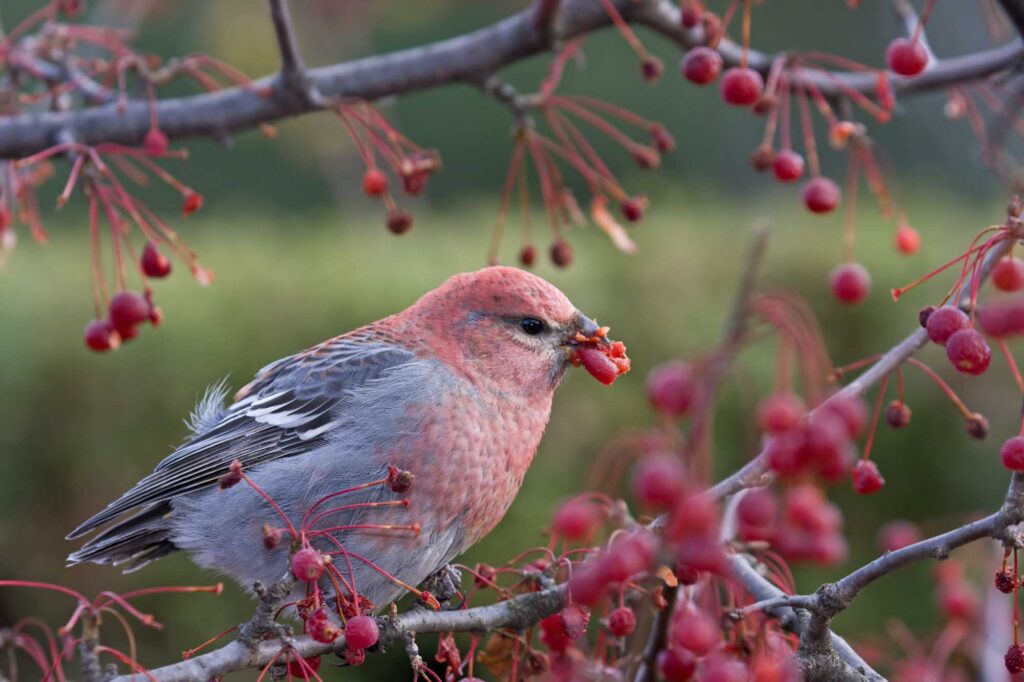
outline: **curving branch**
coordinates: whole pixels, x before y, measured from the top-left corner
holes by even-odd
[[[599,3],[588,0],[562,0],[557,6],[557,16],[548,24],[538,25],[535,6],[472,33],[418,47],[308,70],[308,96],[296,97],[293,89],[278,87],[278,75],[265,77],[245,87],[237,87],[206,94],[165,99],[158,102],[154,110],[162,132],[171,140],[198,137],[221,139],[259,125],[328,108],[338,98],[373,100],[454,83],[481,84],[502,68],[550,49],[561,41],[608,27],[611,22]],[[133,145],[141,143],[150,126],[150,103],[133,99],[121,112],[115,103],[70,111],[25,113],[0,119],[0,158],[22,158],[53,146],[63,131],[88,146],[103,142]],[[943,88],[956,83],[983,78],[1020,64],[1024,56],[1024,42],[1018,39],[1002,46],[936,62],[920,76],[908,79],[889,74],[894,92],[913,93]],[[702,43],[703,37],[698,30],[688,31],[681,27],[678,7],[669,0],[613,0],[625,20],[648,27],[677,43],[684,51]],[[792,84],[811,83],[826,96],[841,97],[850,89],[872,94],[877,84],[877,71],[833,72],[799,69],[791,77]],[[275,23],[286,75],[293,65],[300,65],[283,2],[275,2]],[[724,39],[717,47],[727,65],[739,64],[742,49],[735,43]],[[751,51],[748,64],[765,73],[778,55]],[[553,4],[540,0],[539,10]]]

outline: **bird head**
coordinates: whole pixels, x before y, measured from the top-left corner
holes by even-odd
[[[558,384],[568,366],[582,364],[590,370],[587,358],[579,356],[581,349],[596,350],[610,357],[613,345],[624,360],[624,347],[607,339],[606,330],[578,310],[560,290],[540,277],[516,268],[494,266],[453,276],[440,287],[424,296],[414,308],[420,308],[418,329],[432,337],[434,347],[443,349],[440,357],[476,383],[510,395],[550,394]],[[606,383],[603,378],[591,370],[594,375]]]

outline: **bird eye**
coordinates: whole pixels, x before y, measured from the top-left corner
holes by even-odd
[[[546,328],[545,323],[539,319],[531,317],[526,317],[521,320],[520,325],[524,332],[529,335],[537,335],[543,332]]]

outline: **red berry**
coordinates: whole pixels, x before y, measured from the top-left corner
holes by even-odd
[[[565,540],[572,541],[580,540],[590,535],[601,522],[601,515],[597,507],[588,501],[577,499],[573,499],[565,503],[556,511],[552,526],[552,531]]]
[[[143,142],[144,151],[148,154],[154,156],[163,156],[167,151],[169,144],[168,137],[158,128],[152,127],[145,136]]]
[[[1013,591],[1017,584],[1017,580],[1016,576],[1010,568],[1002,568],[995,572],[994,581],[994,585],[996,589],[1003,593],[1009,593]]]
[[[1024,644],[1011,644],[1005,654],[1004,661],[1006,669],[1012,674],[1016,674],[1024,671]]]
[[[904,520],[897,520],[886,523],[880,530],[878,536],[878,543],[883,551],[895,551],[920,541],[921,533],[915,524]]]
[[[849,304],[856,304],[860,302],[867,296],[871,282],[870,275],[864,267],[857,263],[845,263],[834,269],[830,275],[830,285],[833,296],[841,302]]]
[[[674,138],[661,123],[654,123],[650,129],[650,133],[654,146],[659,152],[666,153],[672,151],[676,146],[676,142]]]
[[[552,651],[561,652],[567,650],[575,640],[585,634],[589,620],[589,613],[576,605],[570,605],[560,612],[540,621],[540,639]]]
[[[993,270],[991,277],[994,285],[1000,290],[1010,292],[1014,292],[1024,288],[1024,262],[1015,257],[1007,257],[1001,259]]]
[[[647,201],[646,197],[629,197],[620,202],[620,208],[624,218],[630,222],[638,222],[642,217],[647,205]]]
[[[775,177],[782,182],[792,182],[802,177],[804,170],[804,160],[801,155],[789,149],[785,149],[778,152],[775,156],[774,161],[772,166]]]
[[[758,146],[751,155],[750,160],[753,169],[758,172],[762,172],[772,167],[775,159],[775,153],[771,146],[764,144]]]
[[[87,346],[92,350],[99,352],[104,352],[110,350],[116,350],[119,346],[121,341],[121,337],[113,326],[109,321],[101,319],[96,319],[89,322],[85,329],[85,341]]]
[[[657,666],[662,678],[667,682],[690,682],[696,670],[697,664],[696,658],[688,651],[674,647],[670,647],[659,652],[657,656]]]
[[[413,221],[411,214],[400,209],[395,208],[388,211],[386,218],[386,226],[393,234],[400,235],[405,233],[412,227]]]
[[[679,416],[686,413],[694,402],[697,391],[696,380],[689,364],[682,362],[670,362],[654,368],[648,376],[647,385],[648,398],[655,409],[669,416]]]
[[[1024,436],[1015,436],[1004,442],[1000,452],[1001,461],[1006,468],[1013,471],[1020,471],[1024,472]]]
[[[981,333],[972,328],[966,328],[956,332],[947,340],[946,347],[947,356],[957,370],[963,373],[974,375],[979,375],[985,372],[991,359],[991,350]]]
[[[703,656],[713,649],[722,639],[722,630],[716,619],[690,604],[679,612],[673,625],[673,640],[678,646],[699,656]]]
[[[720,95],[726,103],[735,106],[750,106],[756,103],[762,94],[764,82],[760,73],[748,67],[732,67],[724,73],[720,86]]]
[[[912,412],[910,408],[903,402],[899,400],[894,400],[886,407],[885,418],[888,425],[893,428],[897,429],[905,427],[910,423]]]
[[[868,408],[863,399],[855,396],[840,394],[832,397],[822,404],[822,411],[838,418],[845,428],[846,435],[851,439],[859,436],[866,427],[868,419]]]
[[[149,320],[150,310],[150,304],[144,297],[134,292],[122,291],[111,299],[109,308],[110,320],[116,330],[120,333],[123,338],[128,338],[133,334],[135,326]]]
[[[701,682],[748,682],[749,678],[747,665],[742,661],[719,655],[706,660],[702,665]]]
[[[291,569],[294,577],[298,580],[304,582],[313,582],[319,579],[323,572],[325,567],[324,556],[318,551],[310,547],[307,547],[300,550],[293,555],[291,562]]]
[[[379,168],[369,168],[364,174],[362,181],[363,190],[366,195],[372,197],[382,196],[386,192],[388,185],[388,178]]]
[[[641,461],[633,479],[633,491],[638,500],[649,506],[668,507],[678,500],[683,491],[685,472],[682,464],[676,455],[657,453],[644,457]]]
[[[762,401],[758,408],[757,415],[758,426],[765,432],[776,434],[791,430],[797,426],[806,410],[804,403],[798,396],[791,392],[777,392]]]
[[[519,259],[521,264],[526,267],[532,266],[535,262],[536,258],[536,251],[535,247],[531,245],[527,245],[522,248],[519,255]]]
[[[903,76],[915,76],[924,70],[928,62],[928,53],[920,41],[915,41],[905,38],[897,38],[890,43],[886,52],[886,61],[891,71]]]
[[[656,81],[661,75],[663,71],[663,65],[660,59],[653,57],[648,57],[641,62],[641,73],[643,78],[650,82]]]
[[[550,252],[550,257],[554,265],[564,268],[571,264],[573,257],[573,252],[571,247],[568,242],[560,239],[552,244]]]
[[[701,9],[690,4],[682,9],[680,18],[682,27],[689,29],[694,27],[701,21]]]
[[[945,306],[932,311],[928,318],[925,326],[930,340],[941,345],[946,345],[950,337],[956,332],[967,328],[970,321],[967,315],[957,308],[950,306]]]
[[[171,271],[172,266],[170,260],[159,251],[157,244],[153,241],[148,241],[144,247],[140,260],[141,267],[146,276],[156,278],[162,278],[167,276]]]
[[[197,211],[202,208],[204,201],[203,196],[197,192],[191,189],[186,189],[183,194],[182,210],[184,215],[189,215]]]
[[[621,373],[619,368],[603,347],[597,347],[586,345],[577,348],[575,352],[576,356],[584,368],[596,379],[604,385],[611,385]]]
[[[701,46],[693,49],[685,55],[682,61],[681,70],[684,77],[695,84],[704,85],[711,83],[718,77],[723,65],[723,60],[719,53],[712,48]]]
[[[762,488],[748,491],[737,505],[737,517],[739,521],[739,533],[742,539],[749,541],[770,539],[773,533],[777,515],[777,504],[774,494],[769,490]]]
[[[835,209],[840,201],[840,191],[837,185],[828,178],[821,176],[810,179],[804,186],[802,190],[802,198],[807,209],[814,213],[828,213]]]
[[[894,240],[897,248],[901,253],[908,255],[914,254],[919,250],[921,243],[921,237],[918,231],[908,225],[902,225],[897,229]]]
[[[987,436],[989,432],[989,422],[984,416],[979,413],[972,413],[968,419],[966,427],[969,435],[978,440],[984,440]]]
[[[623,606],[612,611],[608,618],[608,627],[612,634],[618,637],[625,637],[631,635],[635,629],[637,621],[635,613],[631,608]]]
[[[360,615],[348,619],[345,626],[345,640],[348,647],[360,649],[366,649],[376,644],[379,639],[379,629],[376,620],[370,616]]]
[[[876,465],[873,461],[861,459],[854,468],[853,475],[853,482],[854,490],[859,494],[866,495],[875,493],[883,487],[885,482]]]

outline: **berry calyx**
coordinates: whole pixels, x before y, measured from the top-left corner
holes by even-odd
[[[699,85],[705,85],[714,81],[721,71],[723,64],[722,58],[718,52],[711,48],[704,46],[693,49],[684,56],[681,65],[682,74],[688,80]]]
[[[201,194],[191,189],[186,189],[182,195],[182,211],[185,216],[189,215],[201,209],[204,203],[204,199]]]
[[[963,311],[951,306],[934,309],[928,316],[925,326],[930,340],[941,345],[945,345],[953,334],[968,327],[970,321],[968,316]]]
[[[885,482],[874,462],[870,460],[860,460],[854,468],[853,475],[853,482],[854,490],[859,494],[864,495],[873,494],[883,487]]]
[[[1008,292],[1013,292],[1021,290],[1024,286],[1024,262],[1017,258],[1010,256],[1000,260],[992,272],[991,279],[996,288]]]
[[[376,644],[379,639],[379,628],[375,619],[369,616],[359,615],[348,619],[345,626],[345,642],[348,647],[359,649],[366,649]]]
[[[760,73],[748,67],[732,67],[725,72],[722,78],[719,91],[722,98],[727,104],[744,107],[753,105],[760,99],[764,86],[764,82]]]
[[[802,190],[802,199],[807,209],[814,213],[820,214],[831,212],[839,205],[841,194],[839,188],[831,179],[822,176],[810,179],[804,186]]]
[[[1000,451],[1000,457],[1004,467],[1012,471],[1024,471],[1024,436],[1016,436],[1005,441]]]
[[[903,38],[897,38],[890,43],[886,51],[886,61],[891,71],[903,76],[916,76],[924,70],[928,63],[928,53],[920,41]]]
[[[1005,567],[995,572],[994,581],[994,585],[996,589],[1003,593],[1008,594],[1012,592],[1017,583],[1016,577],[1011,569]]]
[[[1007,670],[1012,674],[1016,674],[1024,671],[1024,644],[1011,644],[1004,657],[1004,663]]]
[[[98,352],[103,352],[111,350],[115,350],[120,346],[121,338],[117,331],[109,321],[101,319],[96,319],[89,322],[85,329],[85,341],[87,346],[92,350]]]
[[[152,241],[148,241],[144,247],[140,259],[140,264],[142,269],[146,276],[156,278],[162,278],[167,276],[171,272],[172,266],[170,260],[160,252],[156,242]]]
[[[830,275],[830,286],[833,296],[840,301],[847,304],[856,304],[861,302],[867,295],[870,288],[871,279],[869,274],[863,266],[857,263],[846,263],[835,268]]]
[[[797,180],[803,175],[805,163],[803,158],[800,154],[788,149],[782,149],[775,156],[772,167],[775,178],[781,182],[792,182]]]
[[[608,627],[610,632],[617,637],[626,637],[634,632],[637,622],[636,615],[631,608],[624,606],[616,609],[609,614],[608,621]]]
[[[991,349],[981,333],[971,327],[957,331],[950,336],[946,344],[947,356],[957,370],[963,373],[974,375],[979,375],[987,371],[991,358]]]
[[[370,168],[364,174],[362,181],[363,192],[368,196],[373,197],[381,196],[387,191],[388,183],[388,179],[384,172],[377,168]]]
[[[325,568],[325,563],[324,556],[318,551],[310,547],[306,547],[296,552],[293,556],[291,562],[291,568],[293,576],[298,580],[304,582],[314,582],[319,579]]]

